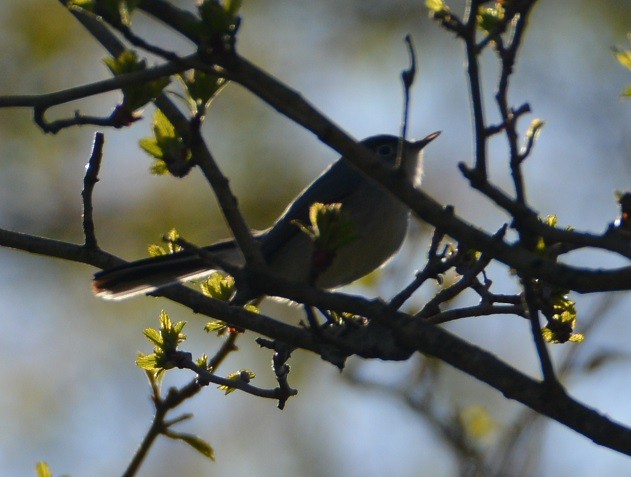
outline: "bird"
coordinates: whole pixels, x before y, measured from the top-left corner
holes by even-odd
[[[406,236],[410,213],[409,208],[377,182],[362,173],[343,157],[331,165],[293,200],[271,227],[253,235],[272,273],[280,277],[302,283],[308,283],[324,289],[335,289],[359,279],[385,264],[397,252]],[[189,248],[170,254],[142,259],[95,273],[93,281],[93,289],[96,296],[110,300],[119,300],[155,292],[167,286],[203,278],[216,271],[217,267],[209,265],[209,260]],[[353,239],[335,250],[325,267],[314,276],[311,270],[315,243],[297,224],[308,224],[310,208],[316,203],[327,204],[341,204],[341,210],[353,229]],[[369,137],[360,142],[377,156],[391,168],[397,167],[411,183],[419,186],[422,174],[422,153],[424,148],[441,133],[435,132],[417,141],[403,141],[400,163],[396,163],[401,138],[393,135],[382,134]],[[244,265],[245,260],[235,240],[227,239],[202,248],[204,254],[212,254],[218,262],[238,266]]]

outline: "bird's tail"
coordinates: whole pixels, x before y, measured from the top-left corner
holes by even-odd
[[[93,289],[96,296],[109,300],[120,300],[155,291],[163,287],[176,283],[202,278],[211,274],[215,270],[209,265],[209,261],[190,251],[182,251],[171,254],[148,258],[129,263],[96,273],[93,282]],[[235,265],[241,262],[239,250],[233,241],[226,241],[204,248],[205,251],[215,254],[221,259]]]

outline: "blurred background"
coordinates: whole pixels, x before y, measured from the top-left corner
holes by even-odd
[[[631,472],[631,461],[545,419],[536,419],[497,392],[450,368],[416,357],[403,364],[350,360],[344,374],[311,354],[296,352],[291,360],[290,384],[300,391],[281,413],[272,402],[235,392],[227,397],[211,387],[182,408],[196,417],[178,428],[205,437],[216,449],[216,464],[178,443],[159,438],[138,475],[329,476],[454,476],[463,468],[462,454],[440,431],[437,422],[465,423],[463,441],[481,453],[499,452],[509,436],[520,436],[508,475],[628,476]],[[163,299],[141,298],[117,304],[95,300],[90,291],[92,268],[0,248],[0,381],[0,475],[33,475],[36,461],[47,460],[56,475],[108,476],[121,474],[151,423],[152,411],[146,378],[134,364],[137,351],[151,352],[141,330],[156,326],[160,309],[168,311],[174,321],[187,320],[188,349],[197,355],[216,351],[222,341],[201,331],[207,320]],[[402,105],[400,71],[409,63],[402,37],[410,32],[418,50],[419,76],[414,88],[409,132],[415,138],[440,129],[444,134],[427,151],[423,188],[440,202],[454,205],[459,214],[493,233],[508,219],[468,188],[455,165],[472,158],[472,136],[462,45],[429,20],[423,1],[245,0],[238,43],[240,53],[291,86],[355,138],[398,131]],[[617,215],[614,190],[628,190],[631,183],[631,102],[618,98],[631,75],[614,60],[610,46],[630,47],[625,35],[631,31],[631,0],[538,2],[513,79],[510,99],[515,107],[528,101],[534,113],[519,123],[524,132],[530,119],[541,118],[547,123],[525,169],[529,198],[541,215],[557,214],[560,225],[600,233]],[[189,240],[201,245],[229,235],[210,190],[197,171],[184,180],[149,175],[150,158],[138,149],[137,140],[150,135],[150,107],[142,121],[125,130],[106,130],[105,156],[94,197],[98,244],[127,260],[147,256],[146,248],[174,226]],[[213,104],[203,133],[231,184],[252,227],[266,228],[292,198],[337,155],[239,86],[230,84]],[[81,244],[81,188],[94,130],[86,127],[45,136],[33,123],[31,110],[0,110],[0,227]],[[46,93],[110,77],[101,60],[106,53],[55,0],[25,0],[0,4],[0,95]],[[551,346],[555,361],[560,367],[569,351],[576,356],[563,381],[573,396],[626,425],[631,425],[630,299],[627,293],[573,297],[579,310],[579,331],[588,330],[585,343]],[[447,326],[449,330],[488,349],[525,372],[538,377],[538,368],[527,324],[515,316],[467,319]],[[430,227],[414,223],[404,250],[375,278],[350,287],[349,291],[388,298],[423,266]],[[259,349],[248,332],[220,372],[253,369],[258,386],[274,386],[270,353]],[[188,52],[190,47],[149,18],[136,15],[134,31],[171,50]],[[120,98],[115,93],[50,110],[49,118],[67,116],[77,109],[89,114],[106,115]],[[511,191],[505,143],[500,136],[490,143],[492,179]],[[498,122],[493,97],[498,67],[490,54],[482,62],[488,122]],[[569,262],[596,267],[622,263],[610,255],[584,252],[567,258]],[[514,292],[517,288],[504,267],[494,266],[489,273],[497,292]],[[297,310],[267,302],[263,310],[294,324],[303,318]],[[178,371],[167,377],[167,386],[189,381],[190,374]],[[407,306],[415,310],[435,289],[418,292]],[[520,434],[521,421],[536,424]],[[463,1],[449,3],[461,15]],[[180,5],[192,9],[193,1],[179,1]]]

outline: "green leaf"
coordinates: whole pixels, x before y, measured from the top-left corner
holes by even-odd
[[[160,368],[156,369],[144,369],[146,375],[151,387],[153,391],[153,396],[161,396],[161,385],[162,379],[165,374],[165,370]]]
[[[227,323],[224,322],[219,320],[215,320],[211,322],[209,322],[205,325],[204,330],[209,333],[216,333],[219,335],[223,333],[228,327]]]
[[[543,237],[539,237],[535,252],[543,256],[548,256],[552,254],[549,248],[550,244],[546,243]],[[553,215],[547,215],[546,218],[542,220],[539,218],[540,221],[547,225],[551,227],[558,227],[558,221],[557,216]],[[566,226],[565,230],[569,232],[573,231],[575,229],[571,226]],[[553,254],[557,254],[557,252],[553,252]],[[563,293],[567,293],[567,291],[563,291]]]
[[[148,247],[148,253],[150,257],[154,257],[164,255],[172,254],[184,250],[181,246],[176,243],[179,240],[180,236],[178,229],[173,228],[163,235],[163,241],[167,242],[167,246],[166,250],[163,246],[156,244],[150,244]]]
[[[152,328],[146,328],[143,333],[148,340],[153,344],[157,346],[162,346],[163,344],[162,335],[160,331]]]
[[[196,361],[197,366],[204,369],[208,369],[208,355],[204,354],[203,355],[199,357]]]
[[[168,167],[170,164],[177,168],[188,162],[192,156],[190,149],[181,136],[177,132],[174,126],[162,111],[158,109],[154,112],[152,125],[153,135],[152,137],[143,138],[139,140],[139,145],[144,151],[157,160],[152,164],[151,173],[158,175],[164,175],[168,171],[178,175]]]
[[[176,350],[178,345],[182,342],[186,340],[186,335],[183,334],[182,331],[186,324],[186,322],[182,321],[175,323],[171,322],[169,315],[162,309],[160,319],[160,332],[163,344],[160,346],[166,350]]]
[[[190,98],[191,108],[194,113],[207,109],[211,102],[221,91],[227,83],[225,79],[213,74],[197,70],[190,70],[179,76],[185,87]]]
[[[250,312],[260,314],[260,310],[256,305],[252,304],[246,304],[244,307],[244,309]]]
[[[138,84],[134,84],[121,88],[123,95],[123,102],[121,107],[130,112],[136,111],[157,97],[170,82],[170,77],[164,77]],[[122,75],[146,70],[146,61],[138,59],[136,52],[132,50],[125,50],[117,57],[107,57],[103,60],[106,65],[114,76]]]
[[[148,246],[148,253],[150,257],[155,257],[165,255],[169,254],[168,253],[164,248],[156,244],[152,244]]]
[[[224,0],[224,8],[228,16],[232,18],[235,18],[242,5],[242,0]]]
[[[425,4],[428,9],[433,12],[438,13],[449,10],[448,9],[448,8],[443,0],[426,0]]]
[[[173,138],[178,137],[175,128],[164,113],[161,110],[157,109],[154,114],[153,119],[153,128],[156,140],[160,144],[164,144],[164,140]]]
[[[584,335],[574,332],[577,322],[577,313],[574,302],[568,298],[567,294],[559,291],[556,296],[551,297],[553,311],[553,315],[548,320],[548,324],[542,329],[542,333],[544,340],[550,343],[564,343],[568,341],[578,343],[584,341]]]
[[[118,0],[119,4],[119,10],[118,8],[121,23],[126,26],[131,26],[131,16],[133,11],[137,6],[140,2],[140,0]]]
[[[503,22],[505,17],[505,11],[502,5],[497,2],[494,7],[479,7],[477,15],[477,27],[486,34],[490,33],[497,28],[497,26]]]
[[[631,70],[631,50],[627,50],[615,47],[613,47],[612,50],[616,59],[620,64],[626,68]],[[631,98],[631,84],[626,86],[624,90],[620,94],[622,98]],[[631,34],[629,34],[629,38],[631,41]]]
[[[631,50],[625,50],[617,48],[612,48],[616,59],[620,64],[628,69],[631,69]]]
[[[169,174],[169,170],[167,165],[165,161],[161,160],[155,160],[151,165],[149,169],[149,170],[152,175],[162,176],[167,175]]]
[[[203,455],[213,461],[215,460],[214,450],[211,445],[204,440],[199,437],[195,435],[183,433],[177,433],[172,431],[168,431],[163,433],[168,437],[175,440],[180,440],[184,442]]]
[[[85,10],[90,12],[94,12],[95,6],[95,0],[73,0],[67,3],[67,7],[70,8],[74,7]]]
[[[316,202],[309,209],[310,225],[303,224],[298,221],[291,222],[300,228],[303,233],[307,234],[316,245],[319,250],[327,252],[335,252],[341,247],[350,243],[358,238],[354,223],[342,209],[342,204],[338,203],[326,204]]]
[[[147,153],[157,159],[162,159],[163,152],[158,143],[157,139],[154,137],[149,137],[147,138],[143,138],[139,140],[139,146]]]
[[[242,381],[248,383],[256,377],[255,373],[248,370],[242,369],[232,373],[227,376],[227,379],[234,381]],[[217,388],[224,391],[226,396],[231,393],[237,388],[226,385],[221,385]]]
[[[187,323],[182,321],[175,323],[172,322],[168,314],[163,310],[160,316],[160,326],[159,330],[148,328],[144,330],[144,335],[154,346],[152,354],[147,354],[139,353],[137,356],[136,365],[150,372],[156,373],[158,375],[162,372],[173,367],[173,363],[170,360],[177,348],[179,344],[186,340],[186,336],[181,332]]]
[[[162,309],[160,317],[160,329],[158,330],[152,328],[148,328],[143,331],[147,339],[156,346],[157,350],[163,350],[172,351],[176,350],[179,344],[186,340],[186,336],[182,332],[182,331],[187,322],[182,321],[175,323],[171,322],[169,315]]]
[[[167,242],[168,250],[169,248],[169,253],[174,253],[184,250],[181,246],[176,243],[181,237],[181,236],[178,230],[172,227],[162,239]]]
[[[536,119],[532,120],[528,129],[526,133],[526,136],[528,139],[535,140],[537,139],[542,129],[545,124],[545,122],[539,119]]]
[[[42,461],[41,461],[36,464],[36,469],[37,477],[53,477],[53,474],[49,466],[46,462]]]
[[[136,359],[135,364],[142,369],[153,372],[157,371],[159,369],[157,357],[155,353],[147,354],[138,353]]]
[[[233,277],[229,275],[223,276],[220,272],[215,272],[201,284],[201,290],[204,295],[226,302],[231,298],[234,293],[235,287],[235,282]]]

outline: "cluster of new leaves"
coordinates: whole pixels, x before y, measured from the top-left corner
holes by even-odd
[[[164,372],[176,366],[176,354],[178,346],[186,340],[186,335],[181,332],[187,323],[182,321],[176,323],[172,323],[167,313],[162,311],[160,317],[160,325],[159,329],[149,328],[145,329],[144,334],[147,339],[155,346],[152,354],[145,354],[139,353],[136,363],[139,367],[153,374],[158,378],[162,377]]]
[[[117,107],[115,114],[120,117],[124,125],[141,119],[135,112],[157,97],[170,82],[169,77],[163,77],[155,80],[140,84],[134,84],[122,88],[123,100]],[[141,72],[147,69],[146,60],[139,60],[137,53],[131,50],[126,50],[117,57],[108,57],[103,60],[114,76],[123,75],[136,72]]]
[[[236,292],[235,281],[233,277],[216,271],[200,284],[201,291],[205,296],[225,302],[229,302]],[[204,330],[209,333],[215,333],[219,336],[226,334],[235,334],[242,330],[230,326],[223,321],[219,320],[214,320],[209,322],[205,325]],[[252,303],[248,303],[243,307],[248,311],[255,313],[259,312],[258,307]]]
[[[547,320],[547,324],[543,327],[542,332],[544,339],[550,343],[564,343],[568,341],[578,343],[582,342],[585,338],[582,334],[574,332],[577,322],[577,312],[575,306],[575,302],[569,299],[570,290],[544,284],[538,281],[535,288],[541,302],[540,308],[544,316]],[[547,244],[546,240],[540,237],[536,247],[536,251],[543,256],[554,259],[558,256],[558,251],[555,250],[556,243]],[[548,216],[545,220],[546,225],[553,227],[557,226],[557,216]],[[572,231],[573,227],[567,227],[566,231]]]
[[[327,204],[316,202],[309,207],[309,224],[305,224],[297,220],[292,221],[314,244],[314,250],[311,259],[310,281],[312,282],[331,265],[339,249],[349,244],[358,238],[358,234],[355,225],[342,208],[342,203],[335,203]]]
[[[177,134],[174,126],[164,114],[158,109],[154,112],[153,123],[153,136],[141,139],[139,142],[140,147],[148,154],[156,159],[151,167],[151,173],[158,175],[164,175],[169,173],[177,177],[182,177],[190,171],[191,165],[190,163],[191,155],[190,149],[184,140],[181,135]]]

